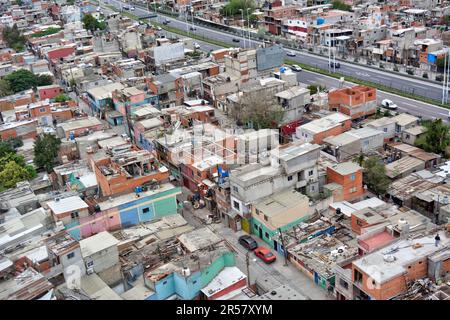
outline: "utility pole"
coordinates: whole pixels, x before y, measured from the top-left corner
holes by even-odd
[[[247,275],[247,279],[248,287],[252,286],[251,285],[250,276],[250,256],[249,258],[250,251],[247,251],[246,256],[246,261]]]
[[[446,95],[445,89],[446,91],[446,79],[447,71],[446,73],[447,61],[447,52],[445,52],[444,57],[444,62],[443,79],[442,96],[442,104],[444,104]]]
[[[328,69],[330,73],[331,71],[331,35],[328,40],[328,45],[329,49],[328,52]]]
[[[283,246],[283,250],[284,260],[285,261],[284,266],[287,266],[288,265],[287,258],[287,250],[285,244],[284,238],[280,227],[279,229],[278,229],[281,240]]]

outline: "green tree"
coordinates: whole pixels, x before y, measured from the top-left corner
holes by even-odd
[[[3,168],[0,172],[0,189],[4,189],[3,190],[15,187],[18,182],[26,180],[30,180],[36,177],[36,172],[31,165],[23,166],[20,165],[14,161],[10,161],[5,164]]]
[[[54,34],[57,33],[63,29],[60,28],[50,27],[44,30],[33,33],[31,36],[33,38],[41,37]]]
[[[16,154],[15,151],[13,153],[9,153],[4,156],[0,158],[0,171],[3,171],[5,167],[8,163],[12,161],[19,165],[19,166],[24,167],[26,166],[26,163],[24,157],[21,155]]]
[[[15,151],[11,144],[6,141],[0,141],[0,158],[2,158],[9,154],[14,153],[15,153]]]
[[[65,102],[69,100],[71,100],[71,98],[65,94],[63,93],[61,93],[56,96],[55,95],[54,101],[57,102]]]
[[[247,20],[247,14],[247,9],[251,9],[248,12],[250,14],[255,10],[256,6],[254,1],[252,0],[230,0],[220,11],[223,16],[233,16],[242,15],[241,10],[243,12],[245,20]]]
[[[34,162],[37,167],[41,167],[45,169],[49,173],[51,172],[57,161],[56,160],[60,144],[61,144],[61,140],[55,136],[51,134],[44,134],[37,137],[34,144]]]
[[[15,93],[33,88],[37,86],[37,77],[35,74],[28,70],[24,69],[20,69],[11,73],[4,77],[4,79],[8,82],[10,87]]]
[[[354,157],[353,162],[359,163],[357,164],[362,167],[364,165],[365,157],[363,153],[361,152],[358,156]]]
[[[380,158],[376,156],[372,156],[363,161],[364,174],[363,175],[365,184],[378,195],[384,195],[389,187],[390,181],[387,177],[385,173],[385,166],[382,162]]]
[[[37,85],[38,86],[44,86],[53,84],[53,77],[47,74],[45,74],[37,76],[37,81],[36,79]]]
[[[308,85],[307,89],[310,90],[310,94],[315,94],[320,90],[322,93],[325,89],[326,91],[326,87],[325,87],[321,85],[315,84],[310,84],[312,85]]]
[[[106,25],[107,26],[105,22],[99,22],[95,17],[90,14],[86,14],[83,18],[82,21],[85,29],[89,30],[92,32],[96,31],[97,30],[102,30],[106,29]]]
[[[16,153],[14,148],[23,145],[23,143],[20,139],[16,138],[12,138],[5,141],[0,141],[0,190],[3,190],[14,187],[18,182],[35,178],[37,174],[33,166],[27,165],[25,160],[23,156]]]
[[[245,125],[255,129],[276,128],[284,116],[285,112],[283,108],[279,105],[273,95],[268,91],[259,91],[249,92],[239,98],[238,102],[232,105],[229,110],[230,116],[235,119],[238,125]]]
[[[25,49],[26,38],[24,37],[18,28],[16,24],[15,23],[12,27],[8,27],[8,26],[3,29],[2,35],[4,40],[8,45],[11,48],[19,52],[24,51]]]
[[[351,11],[352,7],[349,5],[344,3],[344,2],[337,0],[336,0],[332,2],[332,8],[335,9],[347,11]]]
[[[12,94],[13,92],[10,87],[9,83],[5,80],[4,79],[0,79],[0,97],[4,97]]]
[[[427,132],[416,140],[415,145],[421,148],[428,152],[431,152],[439,154],[444,154],[447,148],[450,144],[450,127],[443,123],[442,119],[437,119],[432,121],[423,121],[422,125],[427,128]]]
[[[12,148],[16,149],[23,146],[23,140],[17,137],[11,137],[7,139],[6,142],[10,144]]]
[[[30,88],[34,88],[38,86],[42,86],[49,85],[53,83],[53,78],[49,75],[37,75],[28,70],[24,69],[20,69],[11,73],[4,77],[4,79],[8,84],[14,93],[30,89]]]

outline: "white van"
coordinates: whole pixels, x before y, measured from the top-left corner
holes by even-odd
[[[388,99],[383,99],[381,103],[382,107],[392,110],[396,110],[398,106],[392,101]]]

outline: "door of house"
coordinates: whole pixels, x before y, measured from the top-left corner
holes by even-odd
[[[242,230],[242,228],[241,219],[237,218],[239,219],[236,219],[236,231],[238,231]]]

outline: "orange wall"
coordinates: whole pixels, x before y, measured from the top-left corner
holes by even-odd
[[[331,183],[333,182],[338,184],[343,187],[343,199],[347,201],[356,199],[360,197],[364,194],[363,181],[362,168],[353,174],[355,174],[355,180],[352,181],[350,178],[351,174],[347,175],[342,175],[337,172],[330,167],[327,167],[327,183]],[[350,189],[356,187],[356,192],[350,192]]]
[[[161,181],[169,178],[169,172],[157,172],[149,175],[131,179],[127,179],[126,176],[121,175],[117,177],[111,178],[108,180],[100,171],[97,166],[94,166],[97,180],[100,187],[104,196],[108,196],[120,193],[126,191],[134,191],[135,188],[149,182],[154,179]]]
[[[345,88],[338,90],[331,91],[328,95],[329,103],[330,106],[346,105],[347,106],[356,106],[366,102],[372,101],[376,101],[377,92],[375,88],[373,88],[362,86],[355,86],[351,88]]]
[[[386,300],[391,298],[403,292],[406,288],[406,283],[410,281],[426,277],[428,268],[427,257],[422,259],[414,262],[407,266],[405,274],[400,275],[386,282],[381,284],[377,284],[373,285],[371,280],[368,275],[360,271],[363,276],[362,281],[362,285],[363,291],[372,297],[378,300]],[[352,276],[354,281],[354,269],[358,270],[353,264],[352,269]]]
[[[323,139],[327,138],[328,137],[335,136],[345,132],[351,129],[351,121],[350,119],[342,123],[345,125],[343,127],[342,124],[340,124],[326,131],[321,132],[316,134],[313,139],[313,143],[320,144],[322,143]]]

